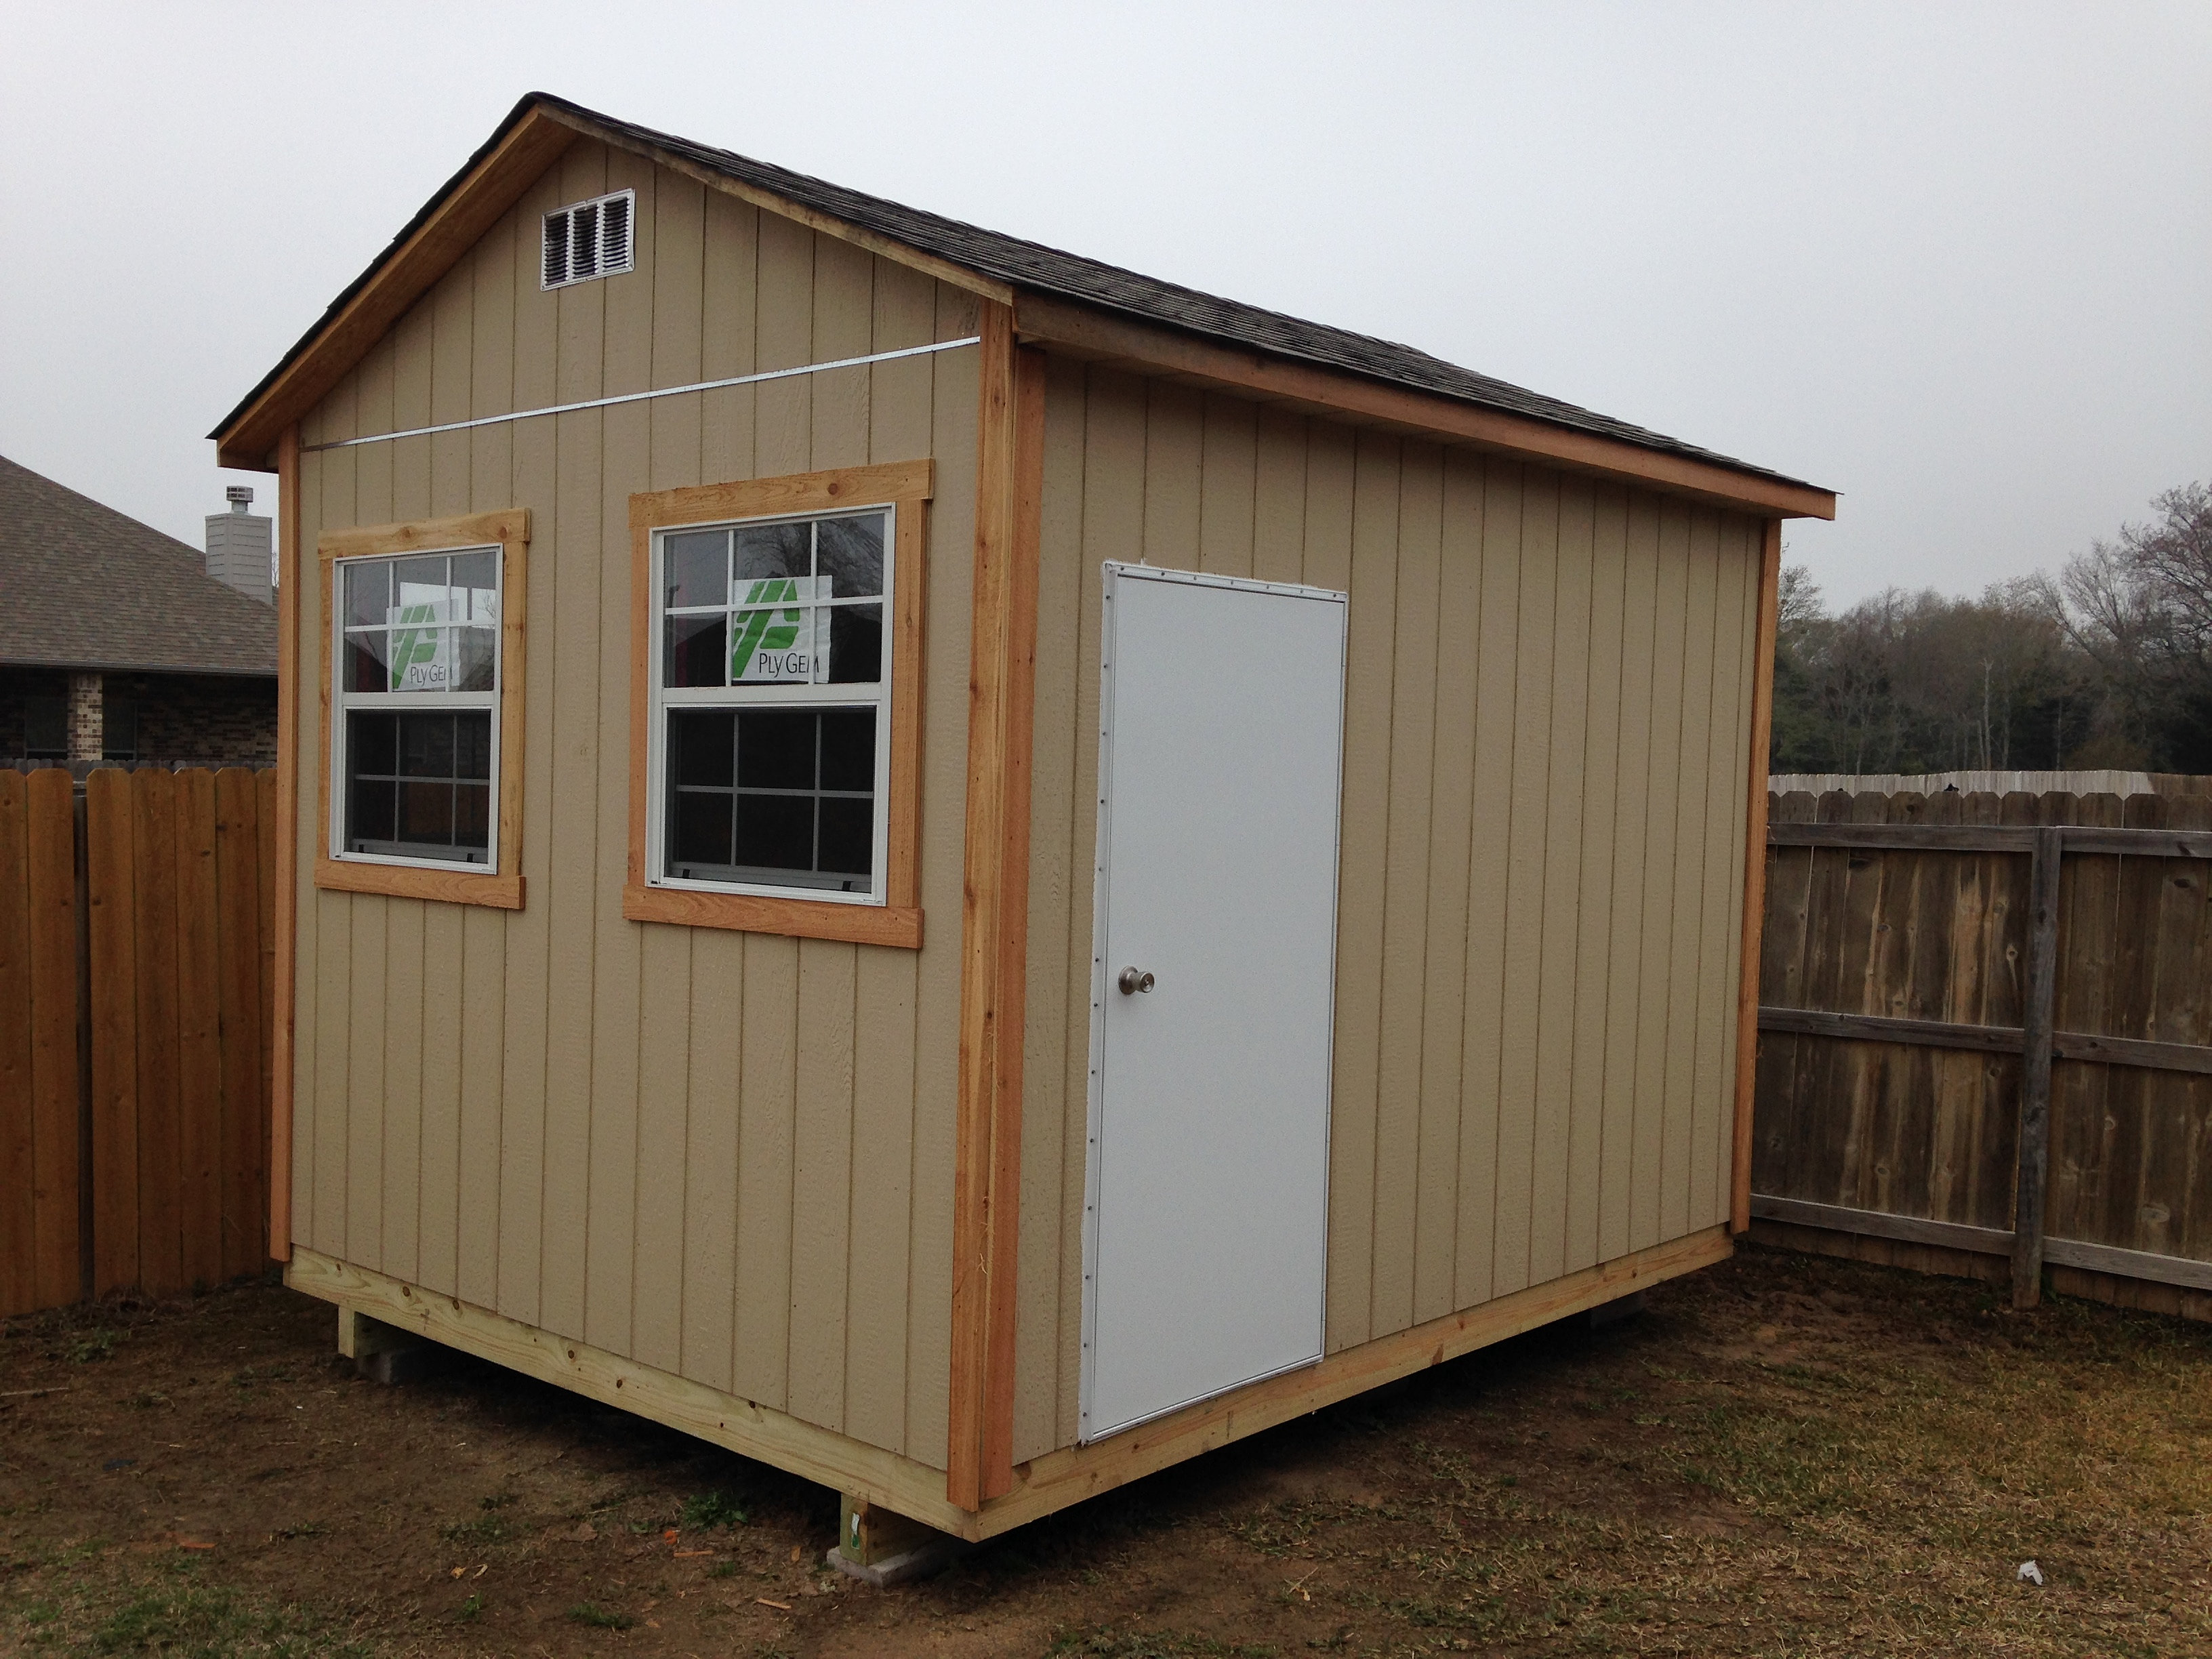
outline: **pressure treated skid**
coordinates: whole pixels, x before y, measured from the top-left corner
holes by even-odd
[[[225,455],[281,471],[285,661],[278,895],[275,1249],[302,1291],[675,1425],[961,1537],[981,1538],[1320,1405],[1722,1257],[1742,1225],[1758,877],[1779,514],[1833,508],[1809,486],[1214,342],[1002,283],[549,100],[531,103],[224,428]],[[1324,1360],[1085,1447],[1076,1444],[1102,560],[1317,585],[1351,595]],[[633,860],[639,660],[631,562],[659,500],[708,486],[732,500],[895,473],[910,483],[918,658],[891,718],[915,720],[910,894],[884,922],[816,927],[779,899],[720,926],[641,898]],[[313,549],[479,514],[516,515],[529,560],[517,785],[514,907],[343,888],[318,876],[325,641]],[[621,188],[636,191],[634,273],[545,292],[534,262],[541,214]],[[845,364],[698,392],[699,382]]]

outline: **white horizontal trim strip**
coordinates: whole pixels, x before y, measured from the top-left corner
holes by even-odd
[[[392,432],[301,446],[302,453],[313,453],[440,434],[537,417],[591,410],[878,363],[980,344],[980,336],[966,337],[859,356],[665,388],[656,389]]]

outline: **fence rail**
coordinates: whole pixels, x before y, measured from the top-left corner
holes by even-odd
[[[0,1314],[15,1314],[127,1289],[161,1295],[257,1269],[265,1261],[273,908],[274,772],[98,769],[79,787],[64,769],[0,773]]]
[[[1843,795],[1770,798],[1768,903],[1762,960],[1753,1216],[1801,1237],[1809,1229],[1971,1258],[2008,1257],[2015,1303],[2033,1305],[2047,1265],[2071,1274],[2067,1289],[2141,1301],[2118,1280],[2189,1292],[2172,1310],[2212,1315],[2212,799],[2170,796]]]

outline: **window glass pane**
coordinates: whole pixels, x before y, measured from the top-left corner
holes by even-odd
[[[448,779],[454,775],[454,715],[441,713],[399,716],[399,775],[411,778],[431,777]]]
[[[496,626],[498,619],[497,569],[498,554],[489,550],[453,556],[452,562],[452,621]]]
[[[672,617],[666,619],[664,643],[664,681],[666,685],[683,687],[725,685],[726,655],[724,647],[727,625],[727,612],[718,612],[711,615]]]
[[[381,629],[346,635],[345,638],[345,664],[343,684],[347,690],[381,692],[391,689],[388,663],[389,636]]]
[[[664,543],[665,586],[664,603],[669,609],[720,605],[727,603],[728,532],[717,531],[668,536]]]
[[[349,760],[355,774],[389,777],[397,772],[396,732],[398,717],[390,714],[356,711],[349,714],[347,732]]]
[[[349,562],[343,567],[345,581],[344,625],[383,624],[387,621],[391,565],[388,561]]]
[[[468,627],[451,630],[458,646],[457,682],[453,689],[461,691],[489,692],[495,689],[497,634],[492,628]]]
[[[668,714],[668,775],[678,786],[715,787],[726,790],[734,785],[735,714],[726,711],[678,711]]]
[[[393,561],[392,569],[396,593],[393,602],[400,614],[389,619],[395,623],[444,622],[449,618],[448,556],[435,555]]]
[[[875,604],[834,607],[826,611],[830,623],[830,649],[828,680],[839,683],[876,683],[883,678],[882,605]]]
[[[356,778],[352,786],[347,846],[352,851],[387,851],[393,838],[396,806],[396,785],[389,779]]]
[[[822,520],[817,525],[817,568],[818,574],[830,580],[830,595],[839,598],[879,595],[883,592],[884,518],[878,514],[860,518]]]
[[[743,586],[750,580],[777,576],[803,578],[811,575],[810,524],[747,525],[733,531],[733,574],[740,590],[734,602],[744,603]]]
[[[735,862],[738,866],[810,872],[813,868],[813,798],[807,795],[758,794],[741,793],[737,796]]]
[[[713,791],[681,790],[674,796],[670,826],[670,872],[679,876],[690,874],[696,866],[707,866],[696,872],[711,877],[724,876],[732,864],[733,794],[726,789]]]
[[[739,714],[737,750],[738,786],[749,789],[786,789],[810,791],[814,787],[817,716],[808,710],[745,710]]]
[[[872,792],[874,780],[876,713],[873,709],[824,711],[820,716],[820,786],[823,790]]]
[[[404,781],[399,784],[399,820],[398,839],[404,843],[416,843],[428,848],[449,848],[453,843],[453,788],[451,782]]]
[[[461,711],[454,714],[454,776],[463,779],[489,780],[490,776],[491,742],[491,719],[489,711]]]
[[[462,782],[454,785],[454,842],[459,848],[487,850],[489,843],[489,784]]]
[[[818,868],[822,872],[863,878],[872,874],[873,822],[872,800],[824,797],[819,802]],[[858,890],[868,890],[868,884],[861,882]]]

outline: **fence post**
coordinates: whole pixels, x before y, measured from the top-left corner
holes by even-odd
[[[2031,854],[2029,937],[2021,1096],[2011,1273],[2012,1304],[2017,1310],[2032,1310],[2039,1304],[2044,1253],[2050,1135],[2049,1118],[2052,1065],[2058,906],[2064,831],[2056,826],[2036,829]]]

